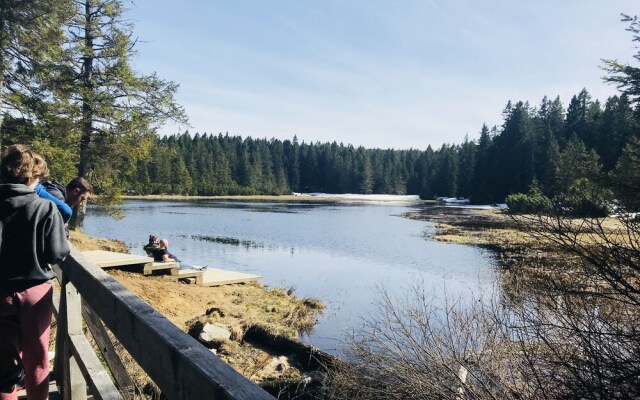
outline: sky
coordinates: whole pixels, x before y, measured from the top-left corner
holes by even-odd
[[[221,133],[259,138],[292,139],[295,134],[300,142],[335,142],[371,148],[420,149],[477,139],[483,124],[500,126],[506,101],[527,101],[537,107],[544,96],[559,97],[565,106],[583,88],[602,102],[617,92],[616,88],[603,82],[602,58],[635,64],[633,56],[638,50],[625,23],[620,22],[621,14],[640,15],[640,3],[636,0],[548,0],[526,1],[502,0],[224,0],[139,0],[128,4],[130,10],[124,15],[135,24],[134,36],[138,38],[134,68],[141,74],[153,74],[180,84],[176,98],[188,114],[190,127],[166,124],[159,133]]]

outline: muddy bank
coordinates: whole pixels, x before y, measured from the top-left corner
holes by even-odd
[[[553,263],[559,259],[558,249],[533,237],[525,225],[518,221],[501,209],[479,209],[436,206],[422,207],[419,211],[404,214],[407,218],[435,223],[435,231],[426,238],[451,243],[478,245],[494,250],[497,255],[500,268],[505,271],[517,268],[536,268]]]
[[[298,339],[299,333],[312,330],[315,325],[317,316],[323,312],[324,306],[318,300],[297,297],[293,289],[271,288],[261,284],[242,284],[211,287],[192,285],[176,282],[168,275],[144,276],[136,272],[106,269],[111,276],[185,332],[189,333],[244,376],[272,391],[279,391],[288,386],[303,388],[314,381],[313,377],[319,364],[310,360],[323,360],[329,356],[303,343]],[[126,244],[118,241],[90,237],[73,231],[70,241],[80,250],[104,250],[127,252]],[[140,391],[153,397],[154,385],[125,350],[121,346],[117,346],[118,351]],[[201,334],[207,324],[226,333],[224,337],[212,340]]]
[[[512,246],[531,244],[532,239],[515,220],[502,210],[496,209],[479,209],[436,206],[422,207],[419,211],[404,214],[403,216],[412,219],[433,222],[435,226],[435,233],[426,236],[430,239],[446,242],[466,244],[484,245],[494,247],[499,250],[505,250]]]

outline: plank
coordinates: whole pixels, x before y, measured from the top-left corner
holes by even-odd
[[[86,304],[82,301],[82,315],[100,350],[115,379],[121,389],[117,397],[115,397],[112,389],[116,389],[110,378],[95,355],[96,354],[85,356],[93,359],[90,369],[97,372],[90,372],[82,371],[89,385],[92,390],[99,390],[104,393],[96,393],[96,399],[105,398],[131,399],[135,388],[133,382],[126,371],[121,361],[117,355],[107,333],[98,318]],[[53,293],[54,315],[59,319],[61,293],[54,288]],[[93,351],[85,337],[84,350],[82,354],[76,352],[76,357],[82,357],[89,353],[85,347],[89,345],[89,350]],[[56,349],[58,349],[58,343],[62,343],[62,337],[58,336],[56,340]],[[62,272],[59,267],[55,266],[54,269],[60,277]],[[92,382],[93,376],[99,377],[102,381]],[[86,364],[82,361],[77,364],[84,365]],[[55,367],[55,371],[62,367]],[[87,379],[87,373],[91,374]],[[59,329],[58,331],[63,332],[64,330]],[[60,358],[55,357],[56,361]],[[60,377],[64,374],[58,374]],[[74,351],[73,345],[71,350]],[[77,344],[75,348],[79,348]]]
[[[230,284],[256,282],[262,278],[261,276],[237,272],[212,268],[208,268],[204,271],[203,280],[203,285],[210,286],[216,286]]]
[[[66,272],[62,274],[61,289],[61,296],[59,313],[58,318],[58,330],[61,334],[59,337],[63,340],[62,345],[62,394],[64,400],[74,400],[86,397],[87,389],[87,385],[81,370],[79,357],[73,355],[73,347],[70,338],[76,335],[83,335],[82,327],[81,306],[81,296],[73,284],[68,278]]]
[[[84,302],[82,309],[82,314],[87,326],[93,337],[106,363],[109,368],[124,399],[128,400],[134,398],[135,387],[133,382],[117,353],[113,344],[107,332],[99,318]]]
[[[109,375],[102,366],[100,361],[86,338],[82,332],[78,333],[70,333],[69,336],[72,352],[85,381],[88,385],[95,399],[104,400],[122,400],[123,398],[121,394],[111,380]],[[82,396],[74,391],[71,398],[79,400]],[[84,386],[84,393],[81,392],[86,399],[86,386]]]
[[[72,246],[71,254],[63,263],[62,268],[66,275],[77,288],[87,303],[162,391],[165,396],[173,400],[202,399],[225,399],[248,400],[274,399],[271,395],[233,369],[196,340],[179,329],[162,315],[148,305],[94,264],[87,261],[79,251]]]
[[[83,256],[89,261],[102,268],[135,265],[143,265],[153,263],[153,258],[145,256],[134,255],[125,253],[121,253],[101,250],[82,251]]]

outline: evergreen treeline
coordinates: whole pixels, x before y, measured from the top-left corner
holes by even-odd
[[[591,173],[614,170],[625,147],[638,133],[639,120],[626,94],[611,97],[603,104],[592,100],[586,89],[572,98],[566,110],[558,97],[553,100],[545,97],[537,108],[524,102],[508,103],[503,112],[503,124],[498,127],[483,126],[478,140],[465,139],[463,144],[446,144],[438,149],[414,150],[368,149],[335,143],[299,143],[297,139],[289,140],[242,138],[238,136],[185,133],[156,139],[148,158],[139,161],[135,173],[127,176],[127,186],[136,193],[147,194],[163,193],[205,195],[257,194],[284,194],[292,192],[308,192],[382,194],[417,194],[426,199],[438,196],[469,197],[476,203],[502,202],[508,194],[527,191],[534,179],[545,194],[551,195],[568,189],[578,176],[567,177],[577,160],[590,159]]]

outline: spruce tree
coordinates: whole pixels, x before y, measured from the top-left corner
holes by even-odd
[[[79,157],[78,176],[87,177],[94,182],[98,190],[107,193],[116,193],[121,189],[118,176],[135,167],[137,160],[146,155],[153,141],[154,133],[168,119],[185,122],[186,118],[182,108],[173,100],[178,85],[158,78],[155,74],[147,75],[136,74],[131,66],[136,41],[132,39],[134,25],[124,18],[124,9],[122,0],[75,0],[73,4],[75,15],[68,26],[68,51],[64,59],[60,82],[66,83],[57,87],[57,95],[68,102],[71,107],[70,117],[80,135],[78,146]],[[71,226],[82,228],[84,209],[75,211]]]
[[[609,74],[604,77],[605,82],[613,84],[623,93],[627,95],[632,103],[637,106],[640,104],[640,67],[630,65],[621,63],[616,60],[603,60],[604,64],[603,69]],[[632,42],[640,42],[640,21],[638,16],[630,16],[622,13],[622,21],[629,24],[627,30],[633,33]],[[640,50],[633,56],[636,61],[640,61]]]
[[[50,95],[48,88],[54,63],[60,56],[64,37],[63,24],[70,16],[70,2],[66,0],[42,0],[22,1],[0,0],[0,129],[2,128],[3,118],[5,111],[17,111],[37,121],[47,110]],[[0,145],[2,145],[2,138],[0,130]]]

